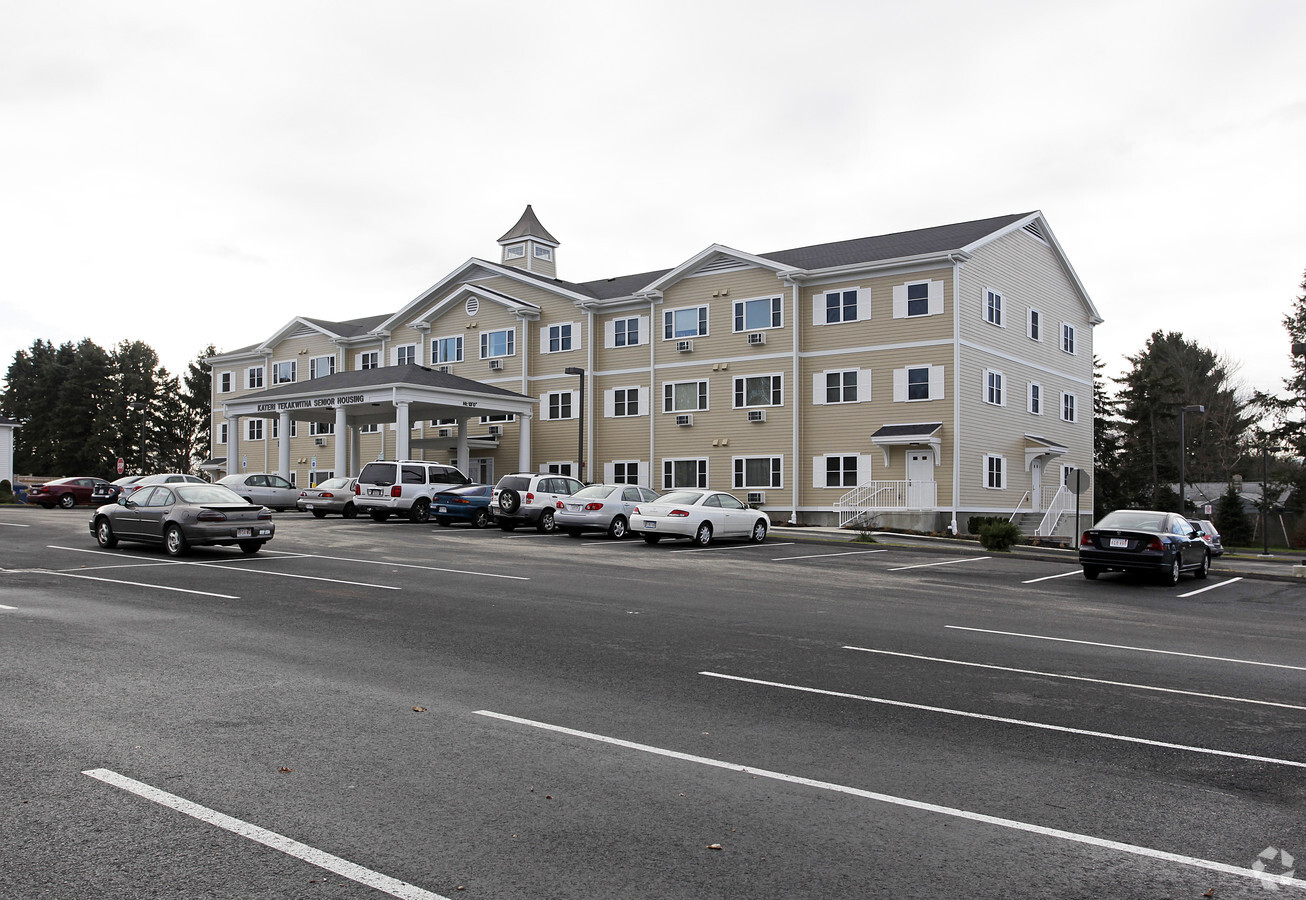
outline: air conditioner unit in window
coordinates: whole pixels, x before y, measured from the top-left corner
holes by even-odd
[[[766,410],[748,410],[747,417],[748,422],[766,422]]]
[[[677,351],[682,353],[691,352],[693,351],[693,340],[681,340],[677,342]]]
[[[488,426],[488,433],[492,436],[498,436],[502,435],[502,426],[500,425],[493,424]]]
[[[503,359],[491,359],[489,362],[489,369],[495,371],[502,370],[504,366]]]
[[[749,333],[747,338],[749,346],[758,345],[766,345],[766,334],[762,332],[757,333]]]
[[[316,437],[314,441],[315,446],[326,446],[326,441],[324,437]]]
[[[677,426],[693,426],[693,416],[688,414],[680,414],[675,417],[675,422]]]
[[[754,491],[746,493],[746,500],[748,504],[765,504],[766,500],[765,492],[759,491]]]
[[[450,374],[452,373],[452,367],[449,365],[442,365],[437,367],[437,371],[441,373]]]

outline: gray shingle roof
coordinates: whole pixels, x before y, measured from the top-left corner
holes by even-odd
[[[934,423],[898,424],[883,426],[872,434],[871,438],[913,436],[928,436],[933,434],[942,427],[942,423]]]
[[[560,243],[542,226],[533,210],[532,206],[528,204],[521,217],[515,225],[499,239],[499,243],[529,237],[536,237],[551,243],[556,246]]]
[[[318,393],[333,393],[383,385],[404,384],[515,397],[525,396],[512,391],[413,364],[348,371],[310,380],[281,385],[258,394],[240,397],[242,402],[257,398],[272,398],[309,392]]]
[[[366,334],[383,322],[393,314],[382,314],[369,316],[337,322],[307,317],[301,317],[304,321],[309,322],[342,337],[354,337]]]
[[[762,257],[790,266],[807,269],[824,268],[958,250],[1029,215],[1022,213],[927,228],[816,245],[762,254]]]

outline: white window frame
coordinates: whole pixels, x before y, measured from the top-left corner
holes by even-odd
[[[493,414],[478,417],[479,424],[497,424],[515,422],[516,419],[515,414]],[[456,427],[457,422],[455,418],[450,420],[441,420],[436,424],[445,427],[451,426]]]
[[[773,489],[783,489],[783,478],[784,460],[782,455],[762,455],[758,456],[732,456],[732,476],[734,489],[758,489],[762,490]],[[767,483],[747,483],[748,471],[748,462],[753,460],[769,460]]]
[[[709,459],[705,457],[679,457],[675,458],[662,458],[662,482],[664,491],[678,488],[689,489],[706,489],[709,483],[710,465]],[[674,485],[674,471],[676,463],[696,463],[695,479],[697,483],[693,485]]]
[[[219,424],[218,429],[218,435],[219,435],[217,443],[220,446],[226,446],[229,442],[228,430],[229,428],[229,423],[224,422]]]
[[[246,389],[262,389],[264,385],[264,366],[249,366],[246,371]]]
[[[565,322],[540,326],[540,354],[553,354],[571,352],[582,349],[581,344],[581,322]],[[555,338],[555,330],[559,349],[552,349],[552,344]],[[568,345],[563,346],[564,342]]]
[[[944,366],[923,364],[902,367],[893,371],[893,401],[913,403],[945,399],[945,380],[946,370]],[[912,370],[927,370],[927,397],[911,398],[909,375]]]
[[[549,261],[553,260],[552,248],[542,245],[535,244],[533,248],[533,254],[534,258]]]
[[[573,390],[547,391],[542,399],[541,408],[543,421],[561,421],[574,419],[578,417],[577,391]],[[554,398],[559,398],[558,404],[560,412],[564,396],[568,415],[555,415],[553,408]]]
[[[575,461],[566,460],[568,461],[548,461],[541,464],[540,469],[540,474],[570,477],[576,477],[574,474],[577,468]]]
[[[335,434],[335,422],[320,423],[316,422],[309,422],[309,435],[314,437],[321,436],[330,436]]]
[[[464,335],[447,335],[431,338],[431,348],[430,359],[432,365],[445,365],[463,361]],[[456,359],[443,358],[442,348],[445,341],[454,341]]]
[[[893,318],[920,318],[943,314],[944,281],[920,279],[893,286]],[[927,284],[926,309],[924,313],[910,313],[910,305],[913,299],[909,297],[911,288]]]
[[[413,343],[395,345],[391,351],[391,365],[403,365],[400,361],[401,354],[405,351],[411,351],[412,358],[411,364],[418,365],[422,365],[421,343]]]
[[[1062,322],[1060,329],[1060,345],[1062,351],[1070,355],[1076,355],[1077,351],[1075,327],[1072,323]]]
[[[604,483],[644,486],[647,469],[646,464],[639,460],[614,460],[604,464]]]
[[[1062,421],[1073,423],[1078,422],[1078,407],[1076,395],[1072,392],[1068,392],[1062,391],[1060,397],[1060,416]],[[1066,415],[1069,410],[1069,416]]]
[[[309,358],[310,374],[310,380],[323,377],[336,373],[336,357],[333,355],[322,355]],[[328,370],[325,374],[321,373],[319,363],[326,360],[328,364]]]
[[[1004,307],[1005,303],[1005,294],[995,289],[985,287],[982,292],[981,303],[981,318],[987,323],[999,327],[1005,327]]]
[[[250,418],[246,420],[247,426],[245,440],[250,441],[263,441],[265,432],[264,427],[264,420],[260,418]]]
[[[783,314],[783,295],[771,295],[735,300],[732,307],[732,317],[733,333],[759,332],[765,330],[782,328],[784,323]],[[770,303],[769,325],[753,327],[747,325],[747,305],[762,302]]]
[[[676,341],[708,336],[710,332],[710,312],[708,306],[703,304],[673,308],[663,310],[663,341]],[[676,313],[691,311],[695,311],[698,331],[693,334],[675,335],[674,319]]]
[[[735,376],[732,380],[732,409],[748,409],[768,407],[779,407],[784,405],[784,378],[783,373],[756,373],[758,374]],[[747,403],[747,381],[753,379],[762,379],[767,378],[772,379],[768,392],[772,402],[753,404]]]
[[[379,423],[370,423],[366,424],[360,424],[357,428],[359,434],[376,434],[380,433],[380,427]]]
[[[1006,406],[1005,378],[1003,372],[999,370],[985,369],[983,375],[981,399],[988,404],[998,406]]]
[[[516,330],[512,328],[487,331],[481,333],[479,343],[480,359],[498,359],[515,356],[516,346]],[[490,354],[486,352],[491,338],[501,334],[506,336],[506,352],[501,354]]]
[[[1027,335],[1030,339],[1042,343],[1043,323],[1041,312],[1038,308],[1030,307],[1027,311]]]
[[[863,368],[825,370],[813,374],[813,404],[818,405],[831,405],[869,402],[872,398],[872,387],[871,370]],[[829,386],[827,378],[832,375],[839,375],[841,383],[838,389],[840,396],[837,400],[828,400]],[[854,377],[856,396],[853,400],[842,399],[847,386],[847,378],[850,374]]]
[[[371,351],[362,351],[356,354],[356,369],[361,370],[379,368],[379,351],[373,350]]]
[[[832,452],[813,457],[813,488],[830,488],[844,490],[866,483],[872,479],[873,455],[856,452],[848,452],[844,453]],[[829,463],[830,459],[846,460],[855,458],[854,480],[852,484],[845,483],[843,479],[844,468],[840,464],[841,484],[829,484]]]
[[[1029,382],[1027,390],[1027,410],[1030,414],[1043,416],[1044,402],[1043,393],[1041,384],[1036,382]]]
[[[505,246],[504,251],[504,260],[521,259],[526,258],[526,248],[525,243],[516,244]]]
[[[982,472],[983,484],[986,490],[1007,490],[1007,467],[1005,457],[999,454],[985,454]],[[995,473],[999,484],[993,484]]]
[[[662,383],[663,413],[668,414],[679,414],[708,411],[710,404],[710,386],[706,378],[682,381],[670,381]],[[700,386],[696,393],[702,405],[694,408],[676,409],[673,404],[676,386],[691,384]],[[668,388],[672,389],[669,395]]]
[[[872,292],[870,287],[844,287],[842,288],[828,288],[817,291],[812,297],[813,311],[813,325],[820,326],[845,324],[853,322],[870,320],[872,316]],[[830,295],[838,295],[837,307],[839,311],[838,317],[833,321],[828,320]],[[854,310],[854,318],[847,318],[844,311],[850,308]],[[849,295],[854,295],[852,304],[848,303]]]
[[[604,417],[609,418],[620,418],[637,417],[647,414],[645,392],[644,386],[622,386],[604,390]],[[621,403],[621,408],[626,411],[618,411],[618,392],[622,392]],[[632,399],[632,393],[636,412],[628,412]]]
[[[234,389],[234,378],[232,372],[219,372],[218,387],[218,393],[231,393]]]
[[[297,360],[291,359],[289,360],[274,361],[271,366],[271,383],[273,386],[297,382]],[[287,365],[290,367],[290,377],[287,379],[281,379],[280,367]]]
[[[605,346],[608,350],[643,345],[649,342],[650,318],[644,314],[633,316],[620,316],[607,320],[604,325],[605,331]],[[629,339],[631,322],[634,322],[636,339],[633,343]],[[622,335],[624,342],[618,343],[618,324],[623,324]]]

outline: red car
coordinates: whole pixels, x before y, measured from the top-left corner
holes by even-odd
[[[56,505],[69,510],[79,504],[91,504],[93,491],[97,485],[108,483],[103,479],[94,477],[71,477],[51,481],[28,490],[26,497],[28,503],[38,504],[47,509],[51,509]]]

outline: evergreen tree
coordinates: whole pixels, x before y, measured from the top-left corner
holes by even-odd
[[[1255,403],[1274,418],[1276,426],[1272,436],[1274,440],[1293,447],[1298,457],[1306,456],[1306,420],[1302,417],[1306,409],[1306,276],[1300,286],[1304,293],[1296,298],[1292,310],[1284,316],[1282,322],[1287,333],[1291,349],[1289,359],[1292,375],[1283,380],[1285,395],[1281,396],[1259,392],[1255,396]]]
[[[212,401],[212,368],[204,361],[217,353],[216,347],[210,343],[189,366],[183,380],[185,385],[182,396],[191,428],[191,457],[202,461],[208,457],[211,449],[212,419],[210,406]]]
[[[1235,488],[1231,484],[1225,494],[1220,497],[1215,506],[1213,520],[1221,535],[1222,543],[1227,547],[1249,545],[1252,541],[1252,523],[1246,513],[1243,502]]]

